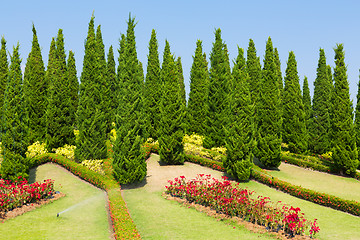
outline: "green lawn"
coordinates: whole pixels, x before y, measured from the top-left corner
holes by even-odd
[[[314,171],[296,166],[282,163],[279,168],[280,171],[272,170],[266,170],[271,175],[287,182],[317,191],[329,194],[340,197],[345,199],[350,200],[360,201],[360,181],[353,178],[342,177],[325,173]]]
[[[106,239],[110,239],[110,234],[107,214],[105,206],[105,193],[101,190],[94,187],[87,183],[80,180],[67,171],[65,171],[55,164],[45,164],[37,168],[32,174],[31,179],[36,179],[36,181],[41,181],[49,178],[55,180],[55,189],[68,195],[52,203],[25,214],[9,220],[0,225],[0,239],[12,240],[19,239],[23,240],[64,239],[97,239],[101,240]],[[56,218],[56,214],[67,209],[70,209],[62,214]]]

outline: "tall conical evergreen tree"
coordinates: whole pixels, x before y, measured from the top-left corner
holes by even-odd
[[[208,112],[206,120],[207,122],[207,126],[206,133],[204,141],[204,147],[208,148],[217,147],[223,146],[225,144],[224,140],[225,136],[223,129],[226,125],[228,121],[227,115],[228,105],[229,82],[231,77],[230,73],[230,69],[227,52],[223,49],[226,49],[222,39],[221,38],[221,30],[217,29],[215,33],[215,40],[212,51],[210,55],[211,66],[210,71],[210,76],[208,98]]]
[[[355,114],[354,129],[356,141],[356,145],[358,149],[360,146],[360,76],[359,74],[359,79],[357,95],[357,101],[355,109]],[[358,154],[358,159],[360,156],[360,154]]]
[[[73,126],[76,126],[76,115],[79,99],[79,82],[77,77],[77,73],[74,55],[73,51],[70,50],[67,65],[67,78],[69,85],[69,95],[70,105],[69,103],[70,111],[70,120],[73,124]]]
[[[109,48],[109,53],[108,51],[107,60],[106,71],[107,80],[110,86],[110,93],[109,95],[111,104],[110,105],[110,110],[109,114],[110,114],[109,118],[111,123],[115,122],[115,116],[117,107],[116,103],[117,99],[118,86],[116,76],[116,67],[113,49],[112,44]]]
[[[237,179],[242,180],[248,180],[250,176],[251,170],[253,163],[253,154],[252,150],[254,146],[253,110],[254,110],[250,95],[248,77],[244,55],[244,50],[238,47],[238,55],[232,73],[232,85],[230,86],[231,92],[230,96],[229,113],[230,122],[225,129],[226,137],[225,141],[227,150],[227,155],[224,161],[224,166],[229,174],[230,174]]]
[[[186,106],[186,97],[185,86],[184,82],[183,69],[181,61],[181,57],[178,57],[175,63],[176,63],[177,68],[178,70],[179,82],[181,98],[184,105]]]
[[[249,45],[247,51],[247,59],[246,63],[247,71],[249,75],[248,82],[249,80],[249,88],[252,101],[253,105],[257,102],[261,80],[261,68],[260,59],[257,55],[255,45],[252,39],[249,40]]]
[[[27,125],[29,132],[29,143],[31,144],[36,141],[45,141],[46,125],[46,111],[48,103],[47,99],[48,91],[48,83],[45,77],[45,69],[37,36],[36,30],[33,24],[32,31],[33,33],[32,48],[27,60],[24,75],[24,94],[25,100],[26,112],[28,116],[28,121]]]
[[[294,153],[301,153],[307,150],[307,142],[308,138],[307,136],[305,116],[305,111],[301,93],[298,74],[297,69],[297,64],[294,53],[291,51],[289,54],[286,71],[285,82],[285,86],[283,92],[282,102],[283,110],[283,119],[282,138],[283,142],[287,143],[290,151]]]
[[[184,134],[184,126],[183,124],[185,112],[185,107],[182,101],[178,75],[174,57],[170,54],[170,45],[166,40],[163,58],[162,69],[161,68],[162,95],[160,105],[160,112],[159,141],[159,150],[160,160],[168,164],[183,164],[185,159],[183,144],[182,142]]]
[[[256,122],[257,128],[256,135],[257,145],[255,154],[266,167],[278,167],[281,162],[280,156],[281,150],[281,129],[282,125],[281,110],[280,91],[278,85],[278,76],[276,66],[274,59],[273,48],[271,38],[269,37],[267,42],[261,81],[258,101],[256,103]]]
[[[6,41],[4,37],[3,36],[1,40],[0,59],[0,118],[2,115],[3,106],[4,102],[4,98],[5,90],[8,78],[9,68],[8,60],[7,55],[6,45]],[[0,129],[0,140],[1,138],[1,134],[2,130]],[[2,127],[2,124],[0,124],[0,128]]]
[[[108,80],[107,75],[107,65],[105,55],[105,48],[102,37],[101,29],[101,25],[98,25],[95,38],[96,40],[96,50],[98,58],[97,61],[97,82],[100,88],[101,100],[101,111],[104,116],[104,119],[106,127],[106,133],[110,132],[112,128],[111,119],[111,104],[112,104],[110,96],[111,96],[111,84]]]
[[[19,44],[13,49],[13,53],[11,57],[11,63],[6,86],[2,120],[2,127],[3,131],[2,138],[3,160],[0,168],[1,178],[12,180],[18,180],[17,177],[21,176],[28,178],[28,167],[25,161],[25,154],[27,147],[26,137],[27,133],[25,124],[26,116],[24,103],[23,84],[22,80],[21,63],[19,52]]]
[[[323,49],[320,49],[318,65],[317,72],[317,76],[314,82],[314,93],[312,107],[312,113],[310,121],[310,127],[309,132],[311,141],[309,147],[312,152],[320,154],[330,151],[330,138],[329,134],[330,128],[330,120],[331,98],[332,87],[328,78],[328,74],[327,70],[326,63],[325,53]]]
[[[284,85],[283,87],[283,82],[281,70],[281,64],[278,51],[277,48],[274,48],[274,60],[276,65],[278,78],[278,82],[280,91],[280,95],[282,96],[282,92]]]
[[[140,181],[146,176],[147,167],[141,147],[143,140],[143,101],[142,97],[143,93],[143,80],[140,76],[139,62],[137,57],[134,27],[135,29],[135,19],[129,16],[124,55],[124,68],[123,77],[121,85],[122,90],[119,96],[119,105],[117,113],[118,117],[116,123],[117,138],[114,145],[114,156],[113,165],[115,178],[122,184]]]
[[[117,74],[116,76],[117,90],[116,94],[117,98],[113,100],[116,105],[116,109],[120,108],[119,107],[120,101],[120,97],[121,99],[123,89],[122,85],[124,78],[124,74],[126,73],[125,62],[125,58],[126,40],[126,36],[125,34],[121,34],[121,38],[119,42],[119,47],[118,51],[119,55],[118,60]],[[118,120],[114,121],[117,122],[117,121]]]
[[[70,93],[70,86],[67,71],[66,60],[66,56],[64,48],[64,41],[62,29],[59,29],[56,41],[55,59],[53,67],[51,72],[49,72],[50,80],[49,85],[48,106],[46,116],[47,120],[46,129],[46,144],[49,151],[55,148],[61,147],[67,144],[73,145],[75,141],[75,138],[73,130],[73,109]]]
[[[161,97],[160,90],[160,65],[158,49],[158,43],[155,30],[153,28],[151,35],[149,46],[149,50],[147,68],[147,72],[145,82],[145,96],[144,101],[146,124],[146,128],[147,136],[157,140],[158,135],[160,116],[160,112],[159,105]]]
[[[97,50],[98,46],[95,35],[94,24],[94,16],[92,15],[89,25],[87,38],[85,44],[85,54],[83,64],[83,70],[81,74],[79,104],[77,112],[77,124],[79,129],[79,133],[76,144],[75,157],[79,162],[86,159],[103,159],[107,157],[106,144],[106,132],[105,115],[104,117],[102,102],[103,96],[101,83],[103,83],[102,74],[99,74],[99,59],[100,57]]]
[[[209,78],[207,64],[206,59],[203,54],[202,45],[202,41],[197,39],[195,54],[193,58],[193,63],[191,68],[190,77],[190,90],[186,116],[187,116],[187,132],[190,134],[194,132],[202,135],[206,135],[206,129],[207,103]]]
[[[352,101],[350,100],[349,85],[347,78],[347,69],[344,60],[345,56],[342,44],[338,44],[334,50],[335,52],[335,61],[334,78],[335,86],[332,98],[331,134],[332,140],[332,158],[335,164],[340,171],[350,175],[354,175],[359,165],[358,154],[353,122],[353,112]]]
[[[310,140],[309,137],[309,123],[311,115],[311,99],[309,86],[307,77],[305,75],[303,82],[302,99],[304,106],[305,117],[306,127],[308,134],[308,140]],[[308,144],[309,146],[309,143]]]

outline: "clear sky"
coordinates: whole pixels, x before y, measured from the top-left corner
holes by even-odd
[[[95,16],[95,25],[101,25],[106,52],[111,44],[114,48],[117,59],[120,33],[126,33],[127,23],[130,11],[138,23],[135,29],[138,57],[144,66],[144,73],[146,73],[148,46],[152,29],[156,29],[161,62],[165,39],[169,41],[172,53],[182,58],[186,90],[189,94],[189,75],[197,39],[203,40],[203,49],[209,57],[214,39],[214,32],[217,27],[222,29],[222,37],[228,47],[231,61],[237,57],[237,46],[247,49],[250,37],[254,40],[262,64],[267,38],[271,36],[274,47],[278,47],[281,63],[281,68],[284,77],[289,50],[294,52],[296,57],[301,86],[304,76],[308,76],[312,96],[320,47],[325,50],[327,63],[334,67],[334,48],[337,43],[343,43],[345,51],[345,61],[347,66],[351,97],[355,103],[359,79],[360,59],[360,32],[358,26],[360,22],[360,1],[348,0],[339,1],[327,0],[308,0],[298,1],[278,0],[248,1],[234,0],[230,1],[200,0],[184,0],[180,1],[164,0],[141,0],[126,1],[122,0],[86,1],[69,0],[55,1],[21,0],[17,1],[6,1],[1,4],[0,25],[0,35],[4,36],[7,41],[8,50],[12,53],[12,46],[20,42],[20,52],[24,67],[31,48],[32,34],[31,27],[34,22],[37,32],[44,62],[46,66],[51,39],[55,37],[59,28],[63,29],[65,41],[65,50],[74,50],[79,77],[81,73],[84,51],[84,43],[90,18],[93,11]]]

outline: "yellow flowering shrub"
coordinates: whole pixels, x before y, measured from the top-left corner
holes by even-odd
[[[151,144],[156,146],[159,147],[159,144],[157,139],[156,141],[152,138],[148,138],[145,143]]]
[[[38,141],[32,144],[33,145],[28,146],[27,150],[26,154],[25,152],[27,158],[33,158],[33,157],[47,153],[46,144],[47,143],[41,143]]]
[[[104,175],[105,174],[103,168],[103,160],[85,160],[81,162],[81,166],[82,165],[93,171],[102,174],[100,175]]]
[[[115,129],[112,129],[110,132],[110,140],[113,144],[114,143],[117,137],[117,134]]]
[[[72,159],[73,161],[74,157],[74,154],[76,147],[77,146],[69,145],[66,144],[62,147],[60,147],[56,149],[54,149],[52,150],[56,152],[54,153],[67,157],[65,158]]]
[[[219,153],[223,155],[227,154],[226,153],[226,150],[228,150],[224,147],[214,147],[210,149],[213,151]]]
[[[326,159],[332,159],[332,152],[327,152],[321,155],[321,156]]]

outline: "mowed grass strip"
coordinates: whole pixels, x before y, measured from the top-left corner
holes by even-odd
[[[55,180],[55,189],[60,191],[66,194],[66,196],[54,202],[5,222],[0,225],[0,239],[12,240],[19,239],[35,240],[50,239],[72,239],[110,239],[110,232],[106,207],[105,192],[79,179],[66,170],[56,164],[48,163],[38,167],[31,173],[35,174],[35,181],[41,181],[49,178]],[[61,213],[58,218],[56,214],[68,209],[68,211]],[[31,178],[34,178],[32,174]]]
[[[353,178],[344,177],[325,173],[311,170],[288,164],[282,163],[279,167],[280,171],[274,170],[267,170],[267,173],[281,180],[291,183],[291,184],[300,186],[320,192],[330,194],[347,200],[351,200],[360,201],[360,181]]]

